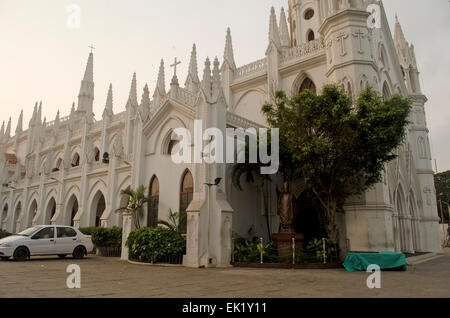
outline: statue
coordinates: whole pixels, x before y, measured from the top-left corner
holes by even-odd
[[[295,244],[295,255],[303,251],[303,247],[304,235],[301,233],[295,233],[294,222],[296,212],[295,209],[295,204],[296,200],[294,195],[290,192],[289,183],[284,181],[282,193],[277,187],[277,213],[280,217],[280,226],[281,228],[280,233],[274,233],[272,236],[273,241],[277,246],[279,257],[287,257],[292,256],[292,252]]]
[[[288,182],[284,182],[283,186],[283,190],[284,191],[280,192],[277,187],[277,195],[278,199],[277,204],[277,214],[280,216],[281,232],[285,232],[290,233],[294,232],[294,213],[295,197],[290,191]]]

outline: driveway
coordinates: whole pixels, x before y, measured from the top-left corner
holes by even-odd
[[[408,272],[381,272],[381,289],[368,289],[366,283],[369,273],[361,272],[350,273],[342,269],[308,270],[232,268],[214,269],[195,269],[180,267],[167,267],[134,265],[116,258],[107,258],[91,256],[84,260],[60,259],[56,257],[34,258],[29,262],[0,261],[0,297],[154,297],[205,297],[209,298],[226,297],[246,298],[311,297],[450,297],[450,250],[446,249],[444,256],[422,263],[408,267]],[[78,264],[81,270],[81,289],[68,289],[66,283],[69,274],[66,270],[69,264]]]

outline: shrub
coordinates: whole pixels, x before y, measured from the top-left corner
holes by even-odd
[[[261,244],[257,242],[250,242],[242,238],[235,239],[234,248],[234,258],[235,262],[248,263],[260,263]],[[274,263],[278,262],[277,247],[273,242],[264,245],[262,252],[263,256],[263,261],[269,263]]]
[[[91,235],[92,237],[94,230],[98,227],[88,227],[84,228],[79,228],[79,231],[85,235]]]
[[[12,235],[12,234],[6,231],[0,229],[0,239],[7,237]]]
[[[118,227],[106,228],[102,227],[98,227],[93,230],[92,235],[92,240],[94,244],[98,247],[120,247],[122,243],[122,228]]]
[[[129,258],[132,260],[143,262],[157,263],[169,257],[184,254],[186,249],[186,242],[185,238],[176,232],[165,228],[159,227],[150,228],[146,227],[137,229],[129,234],[126,245],[129,249]]]

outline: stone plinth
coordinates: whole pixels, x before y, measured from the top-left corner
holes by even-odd
[[[291,232],[283,232],[281,233],[277,233],[273,234],[272,238],[278,249],[278,253],[280,257],[292,256],[292,245],[293,243],[292,238],[295,238],[295,253],[297,254],[303,252],[303,247],[304,235],[302,234]]]

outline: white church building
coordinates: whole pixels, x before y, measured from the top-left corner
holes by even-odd
[[[235,65],[231,33],[227,31],[223,59],[206,60],[202,65],[203,73],[199,79],[195,44],[191,52],[188,75],[182,88],[175,73],[169,87],[165,87],[165,64],[161,61],[157,84],[152,96],[148,85],[138,94],[136,73],[132,78],[128,101],[123,112],[114,113],[113,90],[110,86],[101,121],[95,120],[93,112],[94,92],[94,55],[90,53],[78,97],[78,103],[73,105],[69,115],[64,117],[58,113],[52,122],[41,118],[42,103],[37,103],[27,129],[23,128],[23,113],[11,137],[11,120],[2,126],[0,136],[0,226],[10,232],[18,232],[35,224],[62,224],[80,227],[97,226],[121,226],[127,222],[116,210],[127,201],[120,194],[120,190],[146,185],[151,201],[146,208],[142,224],[152,226],[159,219],[168,219],[169,209],[187,216],[185,231],[187,238],[187,252],[183,260],[185,266],[226,266],[230,264],[233,232],[247,238],[263,236],[268,241],[262,197],[253,185],[244,184],[244,192],[234,188],[231,179],[232,164],[185,163],[176,165],[170,158],[178,142],[170,139],[175,128],[186,127],[194,137],[194,121],[202,120],[202,130],[215,126],[224,132],[228,127],[259,128],[268,126],[260,109],[264,102],[272,101],[275,90],[283,90],[292,96],[307,88],[320,94],[323,84],[337,83],[355,97],[369,84],[386,97],[398,92],[414,101],[405,143],[397,149],[398,158],[387,165],[383,181],[361,197],[347,202],[344,213],[339,219],[341,248],[345,251],[398,251],[410,253],[440,251],[440,237],[429,140],[425,112],[426,97],[422,93],[413,45],[407,43],[398,20],[392,37],[382,2],[367,0],[289,0],[287,13],[282,9],[279,15],[271,8],[267,50],[261,53],[261,59],[244,66]],[[269,221],[272,232],[277,232],[279,221],[276,211],[276,195],[272,184],[269,199],[270,208]],[[380,9],[379,26],[370,26],[367,7],[371,4],[378,4]],[[294,196],[301,196],[302,185],[293,185]],[[206,186],[217,178],[223,178],[217,186]]]

